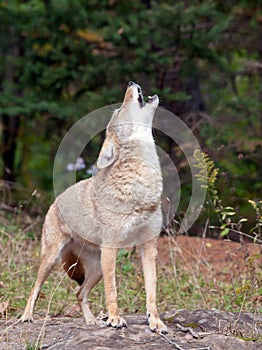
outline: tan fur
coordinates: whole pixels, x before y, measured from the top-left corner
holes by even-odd
[[[147,311],[149,326],[152,331],[163,332],[167,331],[165,326],[159,317],[156,305],[156,272],[157,240],[162,224],[161,205],[162,179],[160,166],[152,134],[152,122],[155,110],[158,104],[158,99],[156,95],[147,105],[142,102],[140,86],[131,82],[127,89],[123,104],[120,109],[115,111],[107,127],[106,138],[100,152],[97,163],[99,171],[92,179],[80,181],[59,195],[50,207],[45,220],[42,235],[42,247],[40,263],[37,278],[22,316],[21,321],[32,321],[34,305],[44,282],[52,270],[56,263],[62,263],[70,278],[76,280],[81,286],[77,294],[78,301],[82,309],[86,324],[96,323],[96,319],[91,312],[88,305],[88,296],[90,292],[103,276],[108,314],[107,325],[119,328],[127,325],[124,319],[120,317],[117,301],[117,295],[115,275],[117,248],[137,245],[140,246],[147,298]]]

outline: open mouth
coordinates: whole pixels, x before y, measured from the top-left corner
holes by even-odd
[[[128,87],[133,86],[135,86],[137,88],[138,96],[138,101],[140,108],[144,107],[146,104],[146,102],[144,100],[143,94],[141,89],[139,85],[131,81],[128,83]],[[158,105],[158,96],[156,95],[152,95],[154,96],[148,96],[148,104]]]
[[[144,106],[145,106],[145,102],[143,96],[141,88],[139,86],[137,87],[138,91],[138,101],[141,108]]]
[[[138,101],[141,108],[145,106],[146,104],[144,100],[144,99],[141,88],[138,85]],[[154,96],[148,96],[148,102],[149,104],[153,103],[157,100],[158,96],[156,95],[152,95]]]

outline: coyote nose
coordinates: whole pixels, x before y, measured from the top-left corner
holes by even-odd
[[[131,80],[128,84],[128,87],[132,86],[136,86],[138,90],[138,93],[142,93],[140,86],[132,81]]]

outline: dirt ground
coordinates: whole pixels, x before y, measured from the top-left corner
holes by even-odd
[[[218,240],[205,238],[182,236],[178,236],[175,241],[173,238],[163,237],[159,239],[158,252],[159,250],[159,261],[162,265],[173,263],[175,264],[178,260],[184,264],[189,270],[199,270],[207,277],[212,276],[220,280],[230,282],[235,277],[244,272],[247,267],[246,264],[249,258],[255,255],[261,256],[258,260],[262,265],[262,246],[255,244],[243,244],[226,240]]]
[[[0,350],[64,349],[81,350],[92,349],[96,350],[109,349],[149,349],[212,350],[227,350],[262,349],[262,341],[251,341],[262,336],[262,314],[257,314],[222,312],[215,310],[171,310],[167,313],[163,314],[162,318],[168,326],[169,333],[164,336],[150,332],[147,326],[145,315],[124,315],[129,327],[119,330],[109,328],[104,325],[96,326],[86,326],[83,319],[70,317],[37,318],[33,323],[20,323],[14,318],[6,321],[4,315],[0,321]],[[184,262],[189,269],[198,269],[205,274],[228,282],[235,276],[243,272],[246,267],[244,263],[252,254],[262,254],[259,245],[243,245],[233,242],[197,238],[179,237],[175,241],[166,237],[159,240],[159,263],[164,265],[172,263],[178,259]]]

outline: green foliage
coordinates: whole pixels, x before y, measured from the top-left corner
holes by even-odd
[[[255,235],[254,240],[255,241],[259,238],[260,241],[262,237],[262,200],[249,200],[248,202],[250,203],[255,211],[256,215],[256,223],[255,227],[253,227],[251,231],[253,233],[254,231]]]
[[[37,344],[28,343],[26,346],[26,350],[37,350],[41,349],[41,344],[35,343]]]
[[[260,197],[262,188],[261,171],[261,112],[262,108],[261,91],[261,54],[259,50],[261,9],[258,3],[244,1],[225,3],[218,1],[151,1],[149,7],[142,1],[84,1],[54,0],[46,2],[42,0],[18,1],[1,1],[0,10],[1,33],[0,38],[0,78],[1,92],[0,115],[11,117],[10,128],[14,119],[19,118],[18,136],[15,140],[15,153],[14,172],[17,181],[32,190],[36,187],[45,191],[52,189],[52,168],[54,156],[62,136],[73,123],[87,113],[102,106],[121,101],[126,84],[130,79],[139,82],[147,92],[158,93],[163,106],[187,120],[187,115],[205,110],[208,117],[192,125],[203,145],[214,158],[227,185],[220,178],[216,185],[221,190],[221,198],[236,202],[242,208],[249,220],[254,220],[246,199]],[[87,155],[85,161],[92,164],[103,139],[97,138],[94,146]],[[189,196],[191,189],[186,176],[184,182],[185,196]],[[1,137],[7,128],[0,128]],[[10,129],[9,140],[14,133]],[[177,169],[183,173],[184,167]]]
[[[255,226],[250,229],[248,234],[240,231],[243,224],[249,220],[245,217],[241,217],[237,220],[231,218],[236,216],[237,212],[235,208],[231,206],[224,206],[222,200],[216,187],[217,178],[218,178],[219,169],[215,167],[214,161],[210,159],[208,155],[198,150],[194,151],[194,156],[196,163],[194,166],[198,169],[198,173],[195,174],[196,179],[201,183],[201,186],[207,189],[207,195],[208,199],[207,204],[211,204],[212,209],[216,214],[219,220],[221,229],[220,236],[223,237],[228,235],[231,229],[240,235],[244,235],[250,238],[253,238],[253,241],[256,242],[262,243],[261,227],[262,225],[262,201],[247,200],[249,204],[250,203],[255,211],[256,215],[256,222]]]
[[[201,182],[201,186],[208,189],[210,191],[215,195],[216,194],[215,189],[215,184],[216,182],[219,169],[215,167],[214,161],[211,160],[207,154],[200,151],[201,150],[196,150],[194,153],[194,158],[196,162],[197,163],[193,166],[199,170],[199,172],[194,176]]]

